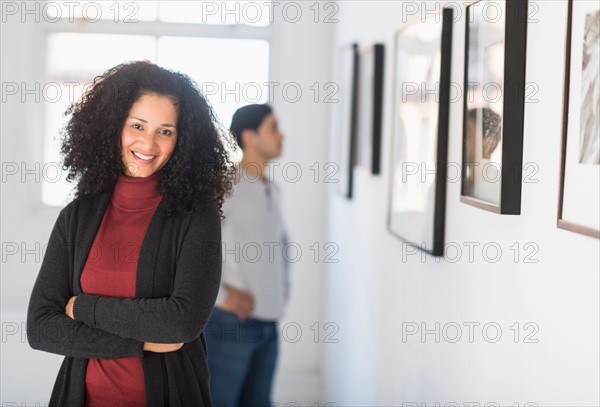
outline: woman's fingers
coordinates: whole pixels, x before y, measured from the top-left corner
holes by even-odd
[[[144,342],[144,350],[153,352],[158,353],[164,353],[176,351],[180,349],[185,343],[166,344],[160,343]]]

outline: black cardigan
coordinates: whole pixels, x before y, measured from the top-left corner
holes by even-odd
[[[90,250],[113,191],[114,187],[97,195],[74,200],[61,210],[51,233],[42,264],[30,297],[27,315],[27,340],[32,348],[65,356],[58,373],[48,406],[85,406],[85,376],[88,358],[111,359],[130,356],[142,357],[147,406],[211,406],[207,353],[204,330],[217,296],[221,274],[221,224],[218,208],[188,214],[177,212],[167,216],[164,199],[157,205],[140,248],[137,266],[135,299],[106,297],[81,293],[80,276],[88,254],[95,255]],[[145,341],[160,343],[186,343],[177,352],[157,353],[142,350]],[[72,295],[77,295],[73,310],[75,320],[65,315],[65,306]]]

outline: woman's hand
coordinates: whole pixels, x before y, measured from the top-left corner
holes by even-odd
[[[144,342],[143,350],[158,353],[166,353],[176,351],[180,349],[184,344],[184,343],[167,344],[161,343]],[[65,307],[65,311],[66,315],[72,319],[74,319],[73,308],[74,303],[77,297],[73,295],[69,300]]]
[[[164,353],[176,351],[180,349],[184,344],[184,343],[167,344],[161,343],[144,342],[143,350],[158,353]]]
[[[76,296],[72,296],[69,300],[65,307],[65,311],[66,315],[72,319],[74,319],[73,308],[74,303],[76,298],[78,298]]]

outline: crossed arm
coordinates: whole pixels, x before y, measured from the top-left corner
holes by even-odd
[[[221,231],[218,210],[194,213],[191,223],[185,237],[176,268],[172,295],[168,297],[131,299],[107,297],[81,293],[74,300],[70,289],[71,285],[68,267],[68,253],[65,233],[66,217],[65,207],[61,212],[53,229],[45,256],[31,296],[27,319],[28,327],[35,327],[35,331],[30,336],[28,328],[28,340],[32,348],[69,356],[103,358],[107,359],[128,356],[143,356],[144,342],[169,343],[182,343],[194,341],[201,333],[208,320],[217,295],[221,272]],[[56,327],[64,333],[54,338],[35,334],[49,331]],[[65,304],[72,304],[71,315],[65,309]]]

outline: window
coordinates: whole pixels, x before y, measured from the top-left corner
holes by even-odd
[[[44,88],[45,110],[45,132],[43,145],[44,175],[41,190],[41,203],[50,206],[63,206],[71,200],[74,185],[66,181],[66,171],[61,171],[60,142],[59,132],[68,119],[62,115],[70,103],[80,98],[87,84],[107,69],[128,60],[147,59],[164,67],[187,74],[198,83],[210,102],[220,122],[227,128],[234,112],[239,106],[250,103],[265,103],[268,99],[268,91],[265,86],[269,77],[269,14],[263,10],[258,12],[255,6],[264,2],[231,2],[222,11],[214,8],[228,2],[192,2],[150,1],[144,2],[76,2],[67,9],[67,2],[47,2],[47,17],[57,19],[57,23],[49,24],[46,40],[46,83]],[[128,24],[123,21],[125,17],[138,19],[136,24]]]
[[[165,36],[158,39],[158,64],[166,68],[186,73],[196,81],[202,88],[223,124],[228,127],[232,116],[241,103],[263,103],[267,101],[268,94],[265,90],[264,83],[268,82],[268,65],[269,47],[266,41],[258,40],[174,37]]]

